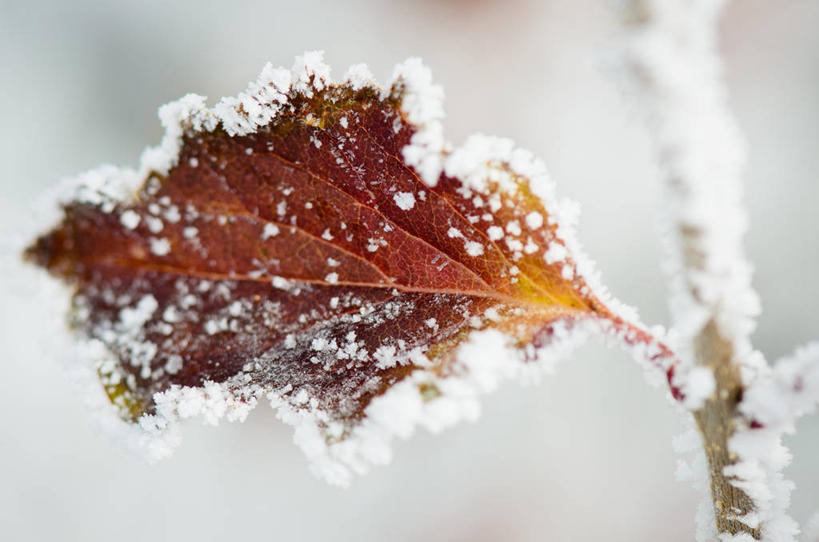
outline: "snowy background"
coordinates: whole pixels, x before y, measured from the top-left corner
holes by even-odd
[[[613,47],[619,34],[613,0],[271,2],[123,1],[104,4],[84,0],[40,2],[0,0],[0,210],[2,265],[0,340],[4,350],[0,397],[0,527],[5,540],[337,540],[341,541],[692,540],[698,493],[673,478],[677,460],[670,441],[681,427],[662,390],[646,387],[641,371],[626,355],[590,345],[562,364],[557,374],[532,387],[507,386],[486,400],[482,420],[435,437],[425,433],[397,446],[394,463],[357,480],[348,491],[331,488],[313,477],[286,427],[261,406],[245,424],[206,428],[191,424],[175,457],[150,467],[94,432],[77,392],[68,383],[43,321],[53,318],[45,304],[35,303],[33,271],[15,265],[11,247],[37,196],[61,178],[104,162],[134,166],[143,147],[161,138],[156,107],[191,90],[215,99],[241,91],[267,61],[288,67],[303,50],[322,48],[338,76],[352,63],[365,61],[381,81],[388,79],[393,64],[413,54],[423,57],[447,92],[447,136],[457,143],[474,131],[511,137],[546,160],[562,194],[582,202],[581,239],[615,295],[639,308],[646,323],[667,323],[660,241],[657,173],[637,105],[619,81]],[[819,202],[819,3],[811,0],[743,0],[729,9],[724,25],[724,45],[732,103],[751,146],[747,193],[751,222],[748,247],[764,309],[754,341],[771,359],[812,338],[818,338]],[[819,416],[800,421],[798,436],[789,440],[797,457],[786,473],[797,481],[793,512],[801,522],[819,507]]]

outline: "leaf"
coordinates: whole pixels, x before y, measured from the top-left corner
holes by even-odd
[[[87,173],[63,192],[61,223],[30,246],[25,256],[74,286],[71,321],[120,417],[142,430],[136,440],[156,457],[166,456],[175,440],[174,421],[201,414],[206,422],[243,419],[260,398],[279,407],[279,417],[297,426],[296,438],[325,478],[345,484],[350,473],[390,458],[385,444],[392,435],[407,436],[417,424],[436,430],[477,412],[476,394],[492,389],[500,377],[516,377],[569,347],[583,331],[618,336],[673,377],[673,355],[639,326],[616,311],[574,242],[571,204],[557,201],[542,164],[506,140],[475,135],[457,150],[443,143],[441,93],[419,61],[412,59],[399,66],[388,89],[377,88],[363,66],[353,66],[343,82],[333,83],[319,53],[307,53],[291,72],[267,66],[247,92],[208,109],[203,98],[192,94],[159,110],[166,132],[161,146],[145,151],[139,172],[106,167]]]

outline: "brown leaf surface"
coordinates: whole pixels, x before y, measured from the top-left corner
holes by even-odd
[[[424,127],[413,121],[406,100],[418,99],[406,74],[398,76],[388,92],[361,82],[330,83],[319,68],[307,66],[289,88],[264,80],[225,114],[217,109],[190,113],[179,122],[178,154],[167,171],[149,171],[137,194],[117,200],[103,191],[65,203],[63,221],[32,244],[25,255],[75,287],[71,322],[80,335],[105,346],[110,357],[94,360],[106,391],[122,417],[133,422],[185,416],[184,408],[204,410],[182,399],[215,400],[216,417],[251,404],[267,393],[292,413],[308,413],[327,444],[348,438],[373,400],[416,371],[442,379],[467,367],[457,365],[458,350],[474,330],[497,329],[507,336],[523,362],[534,361],[559,331],[590,320],[625,337],[626,342],[645,346],[671,377],[670,353],[643,331],[615,315],[595,295],[560,235],[558,219],[510,162],[479,158],[480,183],[442,173],[431,187],[406,160],[404,151]],[[237,130],[235,121],[250,118],[253,103],[270,110],[271,119]],[[426,402],[442,394],[431,381],[416,388]],[[458,153],[441,148],[442,161]],[[205,395],[184,395],[190,389],[206,390]]]

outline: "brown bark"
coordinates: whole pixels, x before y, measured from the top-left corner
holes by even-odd
[[[742,386],[738,366],[732,361],[733,351],[732,346],[720,336],[715,322],[711,320],[703,329],[694,345],[699,364],[710,367],[713,371],[716,383],[716,392],[694,416],[702,436],[704,449],[708,462],[712,496],[717,530],[721,533],[748,533],[755,539],[760,539],[760,528],[752,529],[736,519],[754,510],[753,502],[743,491],[731,484],[731,479],[724,474],[724,468],[736,462],[736,456],[729,451],[728,441],[735,430],[735,420],[738,404],[742,396]]]

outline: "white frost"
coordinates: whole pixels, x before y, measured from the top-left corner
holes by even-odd
[[[265,240],[277,236],[280,232],[280,231],[277,225],[268,222],[265,225],[260,239]]]
[[[487,230],[487,234],[490,240],[495,241],[500,240],[504,235],[504,231],[501,227],[497,226],[490,226]]]
[[[393,199],[396,205],[401,209],[405,211],[411,210],[414,206],[416,202],[415,197],[412,193],[408,192],[399,192],[394,195]]]
[[[533,211],[526,215],[525,220],[528,228],[533,230],[540,228],[543,224],[543,216],[539,212]]]
[[[564,261],[567,255],[567,251],[565,246],[561,244],[556,242],[551,242],[547,250],[544,254],[544,259],[547,264],[552,264]]]
[[[140,215],[130,209],[123,212],[120,216],[120,222],[127,228],[132,230],[137,227],[141,219]]]
[[[170,253],[171,248],[171,244],[167,238],[150,238],[150,246],[152,253],[158,256],[164,256]]]
[[[343,81],[349,84],[353,89],[358,90],[367,86],[375,85],[373,76],[365,63],[351,65],[343,78]]]
[[[465,243],[465,247],[467,254],[473,257],[477,257],[484,254],[484,245],[478,242],[472,241],[468,241]]]
[[[444,146],[443,128],[441,122],[444,116],[443,103],[443,90],[440,86],[433,84],[431,71],[417,58],[411,58],[395,67],[391,86],[401,83],[405,87],[401,107],[410,122],[417,126],[417,131],[412,137],[410,143],[402,149],[402,155],[407,164],[415,168],[428,186],[435,186],[443,168],[443,158],[442,153]]]
[[[295,409],[273,393],[269,397],[279,418],[296,428],[294,439],[308,457],[315,473],[331,484],[345,486],[349,484],[353,474],[363,474],[373,465],[384,465],[392,460],[391,441],[396,438],[405,439],[410,437],[419,426],[435,434],[461,421],[476,421],[480,413],[479,396],[494,390],[505,380],[514,379],[528,382],[553,369],[554,363],[565,356],[586,338],[588,329],[559,326],[555,328],[553,342],[545,348],[534,353],[536,362],[523,362],[520,351],[510,345],[506,336],[495,330],[476,331],[458,348],[454,369],[449,376],[441,377],[431,371],[417,370],[372,401],[365,411],[365,417],[343,441],[329,444],[318,424],[322,413]],[[397,350],[386,344],[378,349],[378,361],[387,367],[397,362]],[[419,363],[422,355],[416,355],[412,362]],[[435,390],[431,395],[425,395],[425,390]]]
[[[684,403],[687,408],[693,411],[697,410],[703,406],[706,400],[712,396],[716,389],[716,384],[712,370],[707,367],[698,366],[690,369],[683,381],[682,391],[685,397]]]

